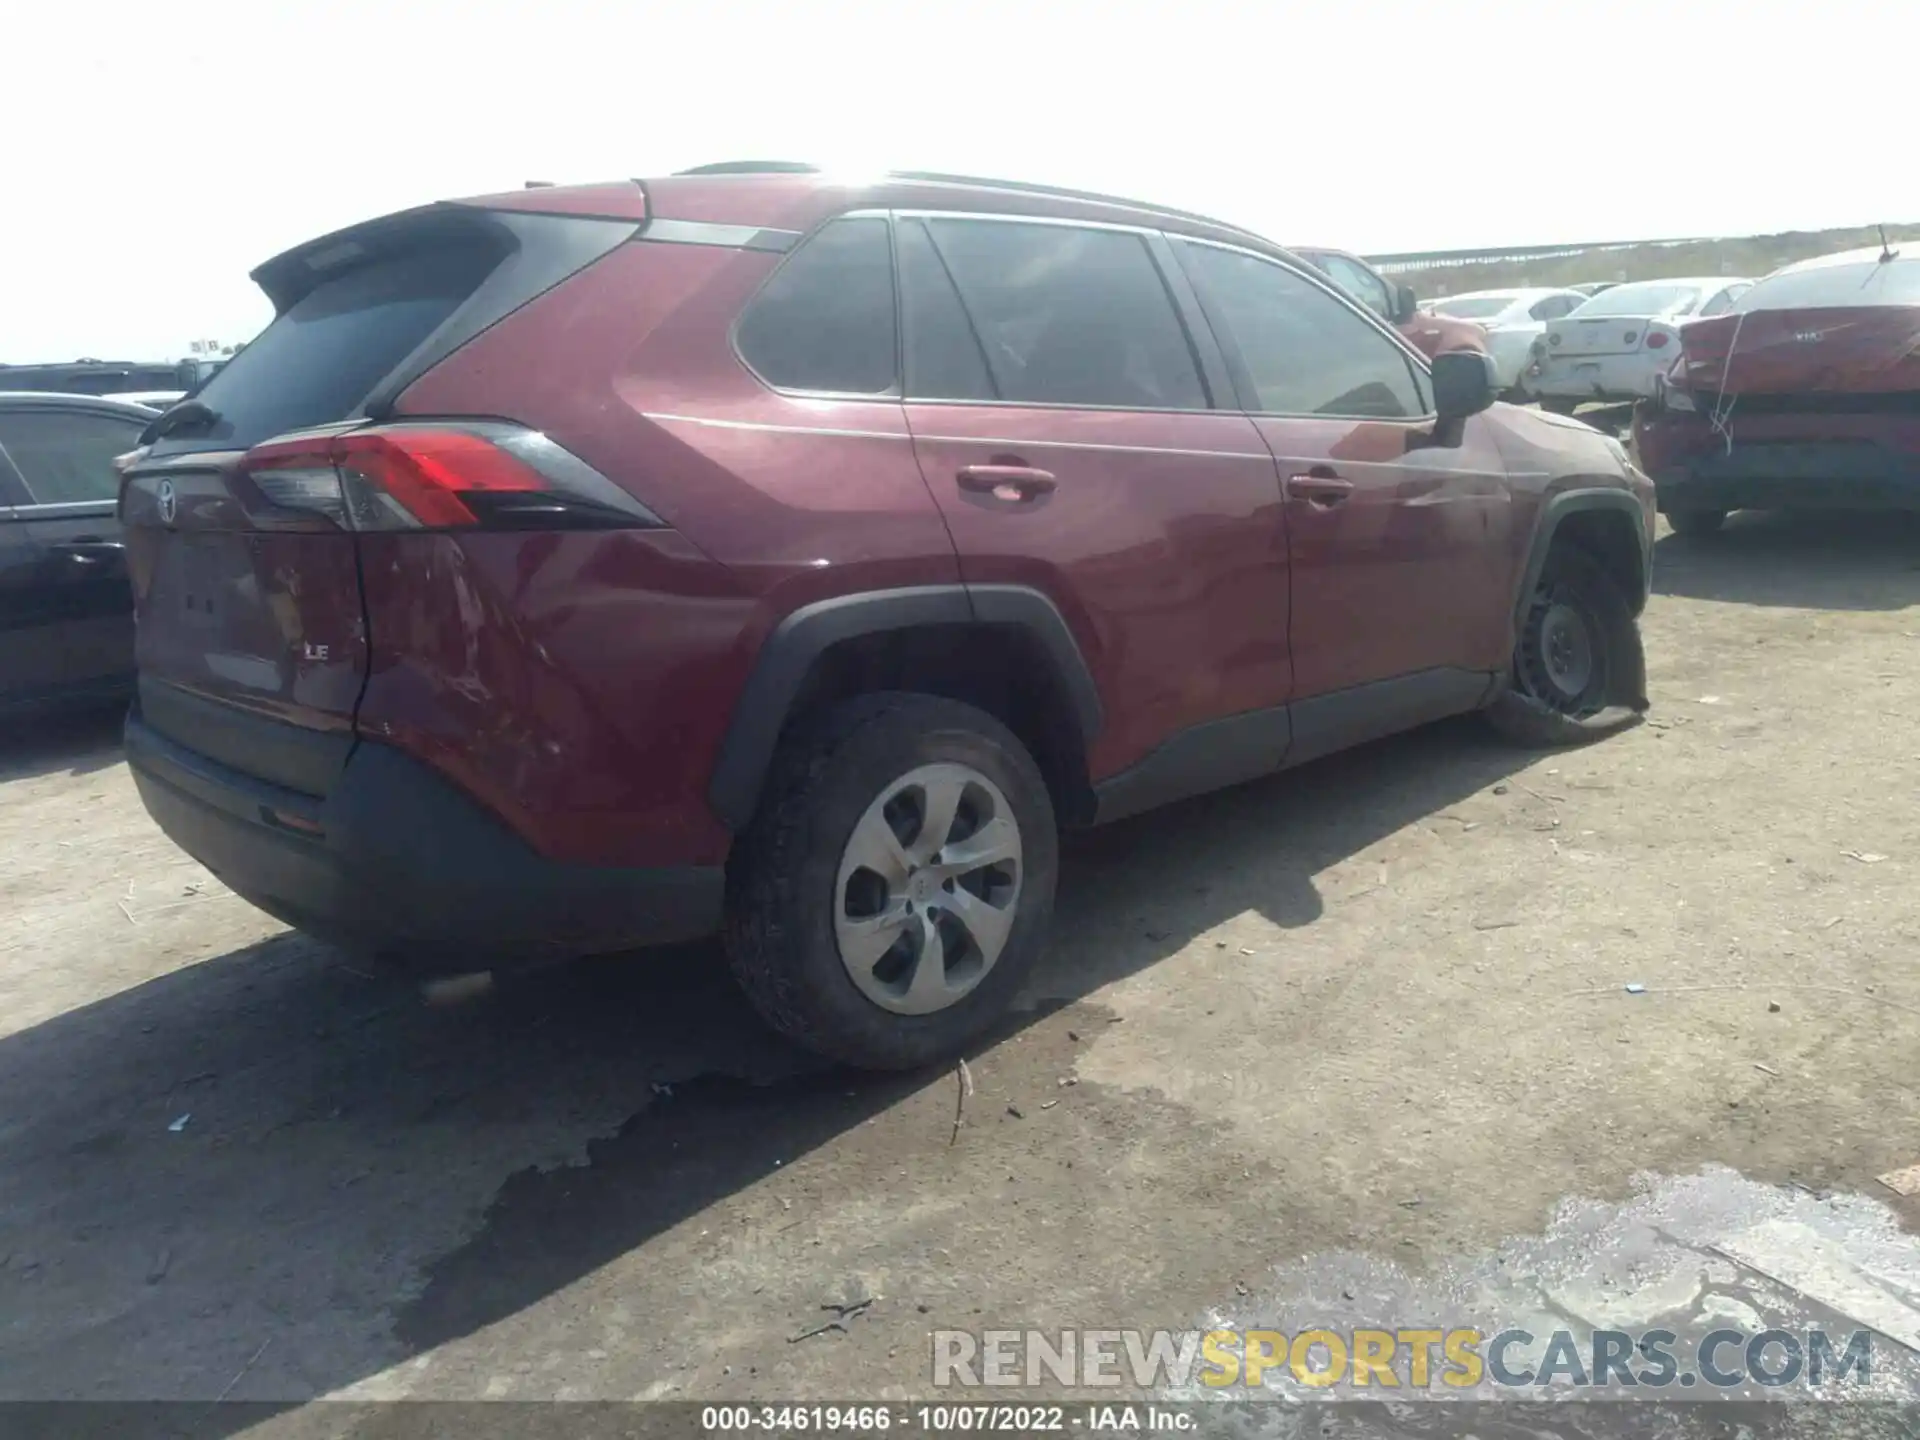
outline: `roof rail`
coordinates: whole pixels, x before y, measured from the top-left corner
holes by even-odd
[[[805,162],[748,160],[744,161],[718,162],[694,167],[674,173],[678,176],[702,176],[740,174],[779,174],[820,173],[820,166]]]
[[[1213,226],[1268,243],[1274,243],[1250,229],[1211,216],[1131,198],[1043,183],[928,171],[895,170],[886,172],[888,178],[926,183],[974,186],[1115,205]],[[805,162],[747,160],[706,164],[674,173],[679,176],[823,173],[823,166]]]
[[[890,171],[891,178],[930,183],[976,186],[1115,205],[1204,224],[1241,234],[1268,244],[1273,242],[1244,227],[1207,215],[1136,199],[1042,183],[933,172],[909,171]]]

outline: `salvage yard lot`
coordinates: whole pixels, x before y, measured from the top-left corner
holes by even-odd
[[[1646,632],[1653,706],[1647,725],[1585,751],[1521,756],[1455,723],[1071,841],[1054,943],[1021,1013],[970,1062],[974,1089],[955,1137],[956,1076],[852,1077],[823,1070],[769,1040],[731,990],[713,948],[569,967],[442,1009],[271,922],[230,895],[152,829],[102,721],[9,740],[0,773],[0,1398],[608,1397],[924,1395],[932,1327],[1188,1324],[1306,1254],[1353,1250],[1416,1272],[1540,1229],[1565,1196],[1624,1197],[1638,1172],[1684,1176],[1716,1163],[1761,1182],[1876,1194],[1914,1228],[1920,1203],[1877,1189],[1873,1177],[1920,1160],[1920,818],[1920,526],[1875,519],[1743,517],[1708,544],[1662,538]],[[840,1330],[792,1343],[834,1301],[875,1301]]]

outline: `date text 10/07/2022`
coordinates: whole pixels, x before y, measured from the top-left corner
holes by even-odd
[[[1197,1417],[1187,1410],[1152,1405],[1100,1404],[1069,1407],[1057,1405],[961,1404],[925,1405],[724,1405],[703,1407],[700,1427],[707,1434],[752,1433],[792,1434],[815,1431],[876,1435],[896,1430],[908,1435],[980,1432],[1018,1434],[1067,1430],[1190,1432],[1197,1428]]]

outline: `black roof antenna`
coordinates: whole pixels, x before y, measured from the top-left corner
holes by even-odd
[[[1890,246],[1887,238],[1884,223],[1876,227],[1880,238],[1882,250],[1878,263],[1884,264],[1892,262],[1898,257],[1899,253]]]

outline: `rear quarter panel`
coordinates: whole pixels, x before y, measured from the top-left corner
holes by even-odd
[[[833,594],[957,582],[955,551],[917,466],[899,401],[793,397],[766,388],[733,353],[730,325],[781,257],[720,246],[631,242],[490,330],[406,390],[397,407],[408,415],[489,415],[540,428],[648,505],[675,533],[621,544],[604,535],[542,550],[535,537],[471,537],[430,556],[432,600],[409,598],[406,563],[389,567],[391,590],[368,568],[375,655],[362,717],[442,768],[461,768],[549,854],[617,863],[704,863],[725,854],[726,833],[708,809],[704,790],[733,705],[766,636],[792,610]],[[381,639],[381,616],[413,606],[415,631],[391,647]],[[473,655],[461,652],[464,613],[491,639]],[[485,731],[468,759],[460,736]]]

